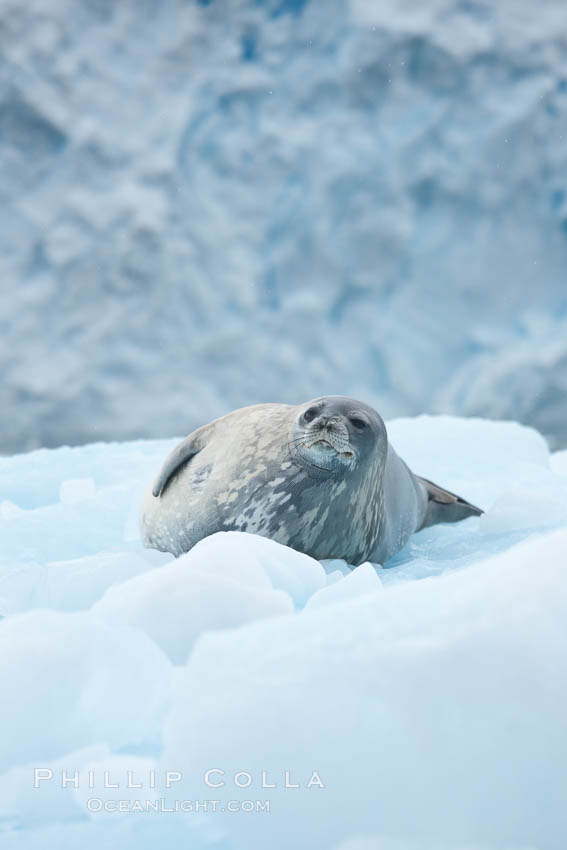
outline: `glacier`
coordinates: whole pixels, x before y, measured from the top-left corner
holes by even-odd
[[[564,46],[564,0],[430,0],[426,2],[306,0],[212,0],[120,0],[0,0],[0,342],[2,426],[0,452],[11,453],[39,447],[185,433],[241,405],[270,401],[295,403],[324,394],[342,393],[367,400],[388,418],[425,412],[499,417],[533,424],[558,447],[566,445],[567,349],[567,56]]]
[[[563,850],[567,824],[563,790],[567,783],[567,741],[564,712],[567,695],[567,450],[552,452],[538,432],[517,423],[425,415],[388,421],[389,439],[414,470],[468,496],[487,510],[482,517],[423,530],[387,565],[365,564],[353,571],[343,560],[320,562],[264,538],[236,532],[220,533],[204,540],[181,558],[142,548],[136,525],[142,491],[176,441],[152,440],[45,449],[0,459],[0,672],[3,685],[0,707],[0,842],[3,850],[183,847],[229,850],[297,847],[322,850]],[[219,801],[217,810],[174,811],[179,802]],[[161,811],[136,811],[137,802],[160,800]],[[270,810],[246,810],[257,801],[270,803]]]

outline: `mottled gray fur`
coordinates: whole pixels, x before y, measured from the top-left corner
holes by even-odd
[[[436,522],[450,522],[481,513],[479,509],[411,472],[389,444],[384,423],[376,411],[361,402],[341,396],[329,396],[300,405],[265,404],[239,409],[193,432],[171,453],[144,499],[141,516],[141,529],[144,545],[180,555],[205,537],[218,531],[238,530],[263,535],[319,559],[342,558],[355,566],[367,560],[383,563],[405,545],[413,532]]]

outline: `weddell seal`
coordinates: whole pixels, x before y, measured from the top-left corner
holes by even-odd
[[[371,406],[344,396],[325,396],[300,405],[262,404],[239,409],[194,431],[172,451],[144,498],[141,514],[141,533],[144,546],[170,552],[177,556],[191,549],[200,539],[219,531],[237,530],[265,536],[318,559],[340,558],[356,566],[367,560],[383,563],[401,549],[413,533],[432,524],[454,522],[483,513],[480,509],[425,479],[414,475],[389,444],[383,420]]]

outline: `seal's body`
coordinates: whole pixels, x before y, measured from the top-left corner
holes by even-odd
[[[297,406],[266,404],[239,409],[193,432],[171,453],[144,499],[141,517],[141,529],[144,545],[181,555],[203,538],[218,531],[237,530],[264,535],[318,559],[341,558],[356,566],[366,560],[383,563],[402,548],[416,530],[440,522],[452,522],[483,513],[478,508],[412,473],[388,443],[385,426],[380,416],[369,406],[344,396],[329,396]]]

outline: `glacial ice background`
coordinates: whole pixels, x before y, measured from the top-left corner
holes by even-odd
[[[232,850],[297,847],[318,850],[563,850],[567,828],[567,732],[564,721],[567,696],[567,451],[552,453],[538,432],[515,423],[424,416],[388,422],[389,439],[414,470],[468,497],[487,510],[482,518],[424,530],[385,569],[368,563],[351,572],[343,561],[321,563],[269,540],[235,532],[211,536],[181,558],[142,549],[136,525],[141,493],[175,440],[139,441],[37,451],[0,460],[0,679],[4,684],[0,706],[0,844],[4,850],[137,849],[175,846]],[[163,796],[171,807],[174,799],[271,800],[271,813],[87,813],[86,799],[155,799]],[[150,769],[183,771],[183,781],[169,790],[126,790],[127,770],[147,784]],[[315,769],[327,787],[283,789],[285,771],[304,786]],[[213,767],[226,771],[227,788],[207,789],[202,774]],[[61,770],[81,772],[81,788],[57,788]],[[33,789],[33,767],[52,767],[57,778]],[[253,786],[239,791],[229,780],[241,770],[252,772]],[[101,788],[105,769],[121,790]],[[262,770],[279,788],[260,788]],[[87,770],[95,770],[96,789],[86,787]]]
[[[567,60],[564,0],[429,0],[425,2],[310,0],[234,0],[230,3],[171,0],[0,0],[0,406],[5,413],[0,431],[0,451],[7,453],[43,446],[182,434],[236,407],[265,400],[297,403],[324,393],[344,393],[365,399],[387,417],[431,412],[509,418],[534,425],[558,447],[567,445]]]

